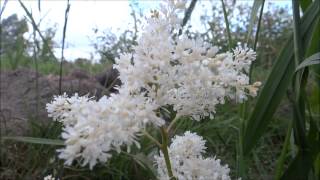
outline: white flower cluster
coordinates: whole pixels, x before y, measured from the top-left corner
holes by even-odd
[[[168,149],[172,168],[173,174],[177,179],[182,180],[191,180],[195,179],[200,180],[229,180],[231,179],[229,175],[230,170],[227,165],[221,165],[220,160],[215,158],[205,158],[201,155],[205,152],[205,140],[200,136],[195,133],[187,132],[182,136],[176,136],[172,139],[172,143]],[[159,175],[159,179],[164,180],[168,180],[169,178],[166,167],[166,164],[162,153],[160,151],[160,156],[155,156],[157,166],[157,170]]]
[[[255,60],[256,54],[252,49],[238,47],[231,52],[217,54],[218,48],[210,45],[201,39],[190,39],[185,36],[178,36],[172,33],[177,31],[181,28],[180,24],[181,20],[177,15],[179,11],[184,10],[185,6],[185,1],[169,1],[167,5],[162,5],[160,11],[153,11],[152,17],[148,19],[148,24],[145,28],[139,41],[132,54],[124,54],[117,60],[114,66],[120,73],[120,77],[124,88],[136,93],[143,92],[160,106],[172,105],[179,116],[191,116],[196,120],[200,120],[202,116],[212,116],[215,110],[216,104],[223,104],[226,98],[235,99],[239,101],[247,100],[247,95],[255,96],[259,84],[250,85],[247,73],[251,64]]]
[[[59,150],[61,158],[66,160],[66,164],[71,164],[74,159],[81,159],[83,165],[89,164],[91,169],[97,162],[106,162],[111,156],[111,151],[115,150],[119,152],[122,146],[126,145],[129,149],[132,144],[139,146],[137,139],[141,131],[148,123],[157,126],[161,126],[165,123],[158,113],[160,108],[172,106],[178,116],[192,116],[196,121],[205,116],[213,116],[216,104],[223,104],[226,98],[244,101],[248,95],[255,96],[259,83],[250,85],[247,73],[252,62],[255,58],[255,52],[247,48],[237,48],[232,52],[218,53],[218,48],[214,47],[200,39],[190,39],[185,36],[178,36],[177,32],[181,29],[181,20],[177,14],[185,10],[186,0],[170,1],[160,7],[160,11],[152,11],[152,16],[147,19],[148,24],[144,28],[133,53],[121,55],[114,66],[120,73],[120,78],[123,84],[118,89],[120,93],[109,96],[96,101],[86,96],[80,98],[77,94],[70,98],[65,94],[61,96],[56,96],[52,102],[46,105],[50,117],[65,124],[62,136],[65,141],[66,148]],[[203,163],[216,163],[216,159],[203,159]]]
[[[73,160],[80,157],[83,165],[89,164],[91,169],[98,161],[105,162],[111,157],[111,151],[115,150],[120,153],[122,145],[127,145],[128,151],[133,143],[139,147],[138,138],[140,130],[144,128],[147,123],[152,122],[157,126],[163,125],[164,121],[157,117],[153,110],[158,107],[143,94],[131,96],[124,89],[120,89],[119,94],[113,94],[109,97],[103,97],[98,101],[96,101],[86,97],[79,97],[76,95],[70,98],[65,95],[61,96],[56,96],[51,104],[47,104],[47,109],[49,113],[49,116],[53,117],[64,123],[64,131],[62,135],[63,139],[65,139],[66,148],[58,150],[60,152],[59,157],[66,160],[66,164],[71,164]]]
[[[56,121],[62,122],[63,124],[67,126],[76,124],[77,123],[76,119],[77,120],[76,116],[77,116],[79,112],[82,112],[86,110],[87,104],[91,100],[86,96],[79,96],[77,93],[73,96],[69,98],[65,92],[62,96],[54,96],[54,101],[53,101],[49,104],[46,105],[46,108],[49,115],[49,117],[51,117]]]

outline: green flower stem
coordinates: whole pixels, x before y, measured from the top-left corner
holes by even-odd
[[[164,128],[166,127],[161,127],[162,141],[162,145],[161,150],[164,156],[167,169],[169,177],[170,180],[176,180],[176,179],[173,175],[173,174],[170,161],[168,150],[168,131]]]
[[[176,122],[177,122],[180,117],[181,116],[177,115],[175,117],[170,123],[167,129],[167,132],[170,132],[171,129]]]
[[[142,133],[153,142],[160,148],[162,148],[162,144],[151,135],[145,130],[142,130]]]

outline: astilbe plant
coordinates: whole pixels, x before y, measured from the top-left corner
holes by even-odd
[[[230,179],[228,165],[221,165],[220,160],[213,157],[203,158],[206,148],[204,139],[195,133],[187,131],[183,136],[175,135],[169,147],[169,133],[175,122],[183,117],[198,121],[206,117],[213,118],[216,105],[225,103],[226,99],[235,100],[239,102],[246,100],[248,96],[256,96],[260,83],[249,84],[248,72],[251,64],[255,59],[256,55],[251,49],[238,47],[231,52],[218,53],[219,48],[204,42],[201,38],[191,39],[184,35],[178,36],[178,32],[181,28],[181,20],[178,15],[185,10],[186,1],[180,0],[176,1],[167,1],[161,5],[159,11],[153,11],[144,28],[133,53],[129,54],[122,54],[114,66],[120,73],[122,84],[118,89],[118,93],[103,97],[97,101],[86,96],[82,97],[76,95],[69,97],[65,94],[61,96],[55,96],[53,101],[46,106],[50,117],[64,124],[62,137],[65,141],[65,148],[58,150],[59,156],[69,166],[76,159],[81,160],[83,166],[88,165],[91,169],[98,163],[105,163],[112,155],[112,151],[120,152],[122,147],[127,147],[129,152],[132,145],[140,147],[139,137],[145,135],[159,146],[160,154],[154,157],[159,179]],[[147,132],[147,124],[159,129],[162,135],[161,143]],[[169,120],[164,118],[162,113],[163,109],[175,118]]]

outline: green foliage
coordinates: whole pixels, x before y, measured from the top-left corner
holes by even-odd
[[[21,136],[15,136],[9,137],[11,136],[5,136],[1,138],[1,139],[5,141],[6,140],[20,141],[21,142],[37,144],[54,145],[58,145],[63,146],[64,144],[65,143],[61,140],[52,139],[40,138],[31,137]]]
[[[319,130],[310,113],[309,130],[306,129],[307,119],[305,113],[307,109],[306,105],[307,99],[305,88],[308,80],[308,72],[307,65],[318,60],[318,56],[303,62],[299,68],[298,66],[308,49],[313,46],[315,41],[317,41],[316,46],[318,46],[319,40],[313,39],[320,30],[317,26],[320,14],[319,1],[311,3],[300,21],[299,5],[299,1],[293,1],[293,12],[294,18],[293,39],[289,40],[284,48],[279,55],[263,88],[260,93],[256,106],[253,111],[247,124],[245,134],[243,138],[244,143],[243,147],[244,153],[248,155],[263,133],[270,122],[272,117],[279,105],[282,98],[292,82],[293,86],[293,97],[291,97],[293,109],[293,116],[292,125],[295,144],[298,150],[291,161],[287,170],[282,171],[286,152],[288,148],[288,139],[291,135],[288,133],[286,139],[278,164],[276,178],[279,179],[282,173],[281,179],[308,179],[308,177],[312,179],[317,179],[317,175],[314,174],[313,163],[317,161],[316,158],[319,152],[318,144],[320,144],[318,134]],[[308,134],[313,134],[312,138],[307,139]],[[295,71],[297,67],[301,71]],[[291,124],[288,130],[290,133]]]
[[[23,35],[28,31],[28,28],[27,23],[25,19],[19,20],[16,14],[13,14],[7,18],[2,20],[0,26],[1,31],[0,38],[1,39],[0,44],[1,49],[0,50],[0,57],[3,58],[8,58],[9,60],[9,64],[12,69],[16,69],[22,58],[26,56],[27,50],[27,41],[24,37]]]
[[[288,87],[290,81],[293,75],[295,69],[294,65],[294,61],[292,61],[293,55],[293,44],[291,39],[286,44],[281,53],[278,57],[274,66],[273,66],[272,70],[259,95],[256,106],[253,111],[250,118],[246,128],[244,149],[245,154],[248,154],[271,120],[271,118],[280,102]],[[312,27],[314,23],[314,19],[318,16],[317,4],[315,4],[304,16],[302,20],[302,27],[301,31],[304,38],[307,42],[305,44],[310,40],[311,36],[309,32]]]

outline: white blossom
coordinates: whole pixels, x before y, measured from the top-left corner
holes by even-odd
[[[106,162],[111,156],[111,151],[114,150],[120,153],[122,145],[126,145],[129,151],[131,145],[135,144],[138,148],[140,146],[138,142],[139,132],[144,128],[147,123],[152,123],[156,126],[161,126],[165,122],[156,115],[153,111],[159,107],[142,94],[131,96],[127,91],[120,89],[119,94],[112,94],[111,97],[103,97],[98,101],[90,100],[85,103],[81,104],[81,108],[77,106],[78,101],[70,101],[68,105],[69,108],[66,112],[64,108],[62,113],[57,111],[62,109],[60,107],[54,111],[58,114],[64,114],[64,117],[72,117],[75,123],[71,124],[67,121],[63,121],[65,126],[62,137],[65,141],[65,148],[59,150],[59,157],[66,160],[66,164],[70,165],[74,159],[78,158],[82,159],[82,165],[90,164],[89,165],[91,169],[97,162]],[[63,98],[67,99],[71,99],[74,97],[68,98],[65,96],[54,98],[59,101]],[[54,100],[51,104],[57,104]],[[75,104],[70,103],[75,102]]]
[[[46,178],[45,176],[43,180],[59,180],[57,179],[51,175],[47,175]]]
[[[177,116],[189,116],[198,121],[203,117],[208,116],[212,118],[217,105],[225,103],[226,98],[242,102],[250,96],[256,96],[258,88],[262,83],[257,82],[251,85],[247,73],[256,56],[254,51],[246,47],[237,47],[231,52],[220,53],[218,47],[213,46],[200,38],[191,39],[184,35],[179,36],[178,33],[181,29],[181,19],[179,14],[185,10],[186,0],[179,0],[175,1],[168,1],[160,6],[160,11],[152,11],[151,17],[147,19],[147,24],[143,29],[137,45],[133,48],[134,52],[127,54],[122,54],[114,66],[120,73],[119,77],[122,82],[122,86],[118,87],[119,93],[113,94],[109,97],[103,97],[97,101],[87,96],[80,97],[76,94],[70,98],[65,94],[61,96],[55,96],[53,101],[47,105],[48,116],[64,124],[62,137],[65,141],[65,148],[59,150],[59,157],[66,160],[66,164],[71,164],[76,159],[80,159],[83,165],[89,164],[91,169],[97,162],[105,162],[112,157],[112,151],[120,152],[124,145],[129,151],[132,144],[140,146],[138,141],[141,131],[149,124],[156,126],[162,126],[166,123],[158,114],[160,108],[172,106]],[[187,140],[176,137],[172,145],[171,150],[176,163],[190,154],[197,152],[197,155],[183,160],[184,164],[175,171],[178,175],[183,168],[192,169],[197,172],[190,172],[186,179],[194,178],[195,173],[200,179],[210,174],[217,179],[228,179],[223,177],[229,169],[221,165],[219,161],[214,158],[203,159],[201,155],[205,149],[203,139],[190,133],[186,133]],[[205,165],[214,169],[217,174],[213,174],[204,169]],[[191,163],[198,164],[204,164],[193,168]],[[182,149],[188,149],[184,153]]]
[[[75,117],[79,112],[82,113],[86,111],[87,103],[92,100],[86,96],[78,96],[77,92],[74,96],[73,96],[69,98],[65,92],[63,95],[59,96],[54,96],[54,100],[46,105],[47,113],[48,111],[48,116],[53,118],[55,120],[61,122],[66,125],[72,125],[77,123]]]
[[[173,173],[174,176],[180,180],[191,180],[195,179],[200,180],[229,180],[231,179],[229,174],[230,170],[227,165],[221,165],[221,161],[214,157],[204,158],[202,153],[205,153],[205,142],[202,137],[188,131],[182,136],[176,136],[172,139],[172,143],[168,149],[170,159]],[[159,156],[155,156],[156,164],[157,166],[158,178],[162,180],[168,180],[169,178],[166,167],[165,161],[161,151]]]
[[[195,120],[199,120],[204,116],[208,116],[213,117],[216,105],[225,103],[225,99],[233,99],[241,102],[247,99],[248,95],[255,96],[258,88],[249,84],[249,78],[247,74],[251,64],[255,59],[256,56],[254,51],[246,47],[237,47],[232,52],[218,53],[218,48],[203,41],[201,38],[191,39],[185,36],[178,36],[173,32],[177,32],[181,27],[179,23],[171,19],[179,19],[177,14],[183,9],[185,1],[168,1],[168,3],[161,6],[160,12],[154,11],[152,17],[148,19],[148,24],[143,30],[141,38],[138,41],[138,45],[134,47],[134,53],[121,55],[114,66],[120,73],[120,78],[123,83],[123,87],[134,93],[144,92],[156,103],[160,106],[172,105],[179,116],[192,116]]]

